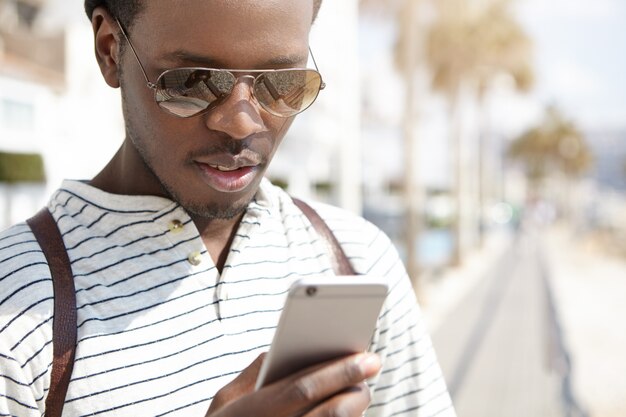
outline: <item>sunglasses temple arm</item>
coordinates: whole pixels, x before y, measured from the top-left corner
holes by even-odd
[[[155,90],[157,86],[149,80],[146,72],[130,39],[122,25],[120,21],[116,17],[116,22],[120,29],[122,34],[127,42],[141,70],[146,81],[148,87]]]
[[[309,45],[309,52],[311,56],[313,63],[315,67],[315,69],[319,74],[319,70],[314,56],[310,47]],[[320,86],[320,90],[324,89],[326,87],[326,83],[321,79],[321,74],[320,77],[321,82]]]

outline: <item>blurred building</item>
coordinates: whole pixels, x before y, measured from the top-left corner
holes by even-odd
[[[605,188],[616,191],[626,192],[626,130],[609,130],[605,131],[593,131],[588,134],[588,142],[594,154],[595,161],[591,176],[599,185]]]
[[[0,151],[8,158],[25,153],[38,154],[43,152],[42,141],[48,140],[51,128],[54,124],[54,116],[50,111],[58,106],[60,96],[65,88],[65,37],[62,31],[47,33],[38,32],[36,23],[44,4],[43,0],[1,0],[0,5]],[[20,213],[32,211],[40,202],[45,189],[45,183],[22,183],[17,176],[7,175],[7,178],[0,178],[0,191],[3,203],[0,208],[0,225],[10,223],[20,217]]]

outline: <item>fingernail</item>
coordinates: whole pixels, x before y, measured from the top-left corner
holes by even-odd
[[[357,359],[359,367],[364,374],[369,375],[374,374],[378,372],[381,366],[380,359],[377,354],[364,354]]]

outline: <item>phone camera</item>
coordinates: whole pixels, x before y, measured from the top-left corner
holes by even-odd
[[[311,297],[316,295],[317,291],[317,287],[311,286],[306,288],[306,294]]]

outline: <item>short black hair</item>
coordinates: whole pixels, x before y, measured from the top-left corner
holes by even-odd
[[[115,17],[121,21],[124,26],[128,29],[133,25],[135,19],[143,8],[144,0],[85,0],[85,11],[89,19],[92,19],[93,12],[96,7],[103,6]],[[313,0],[313,21],[315,21],[318,13],[321,6],[322,0]]]
[[[127,28],[130,28],[134,22],[137,16],[143,8],[144,3],[143,0],[85,0],[85,11],[89,19],[91,19],[95,8],[103,6]]]

